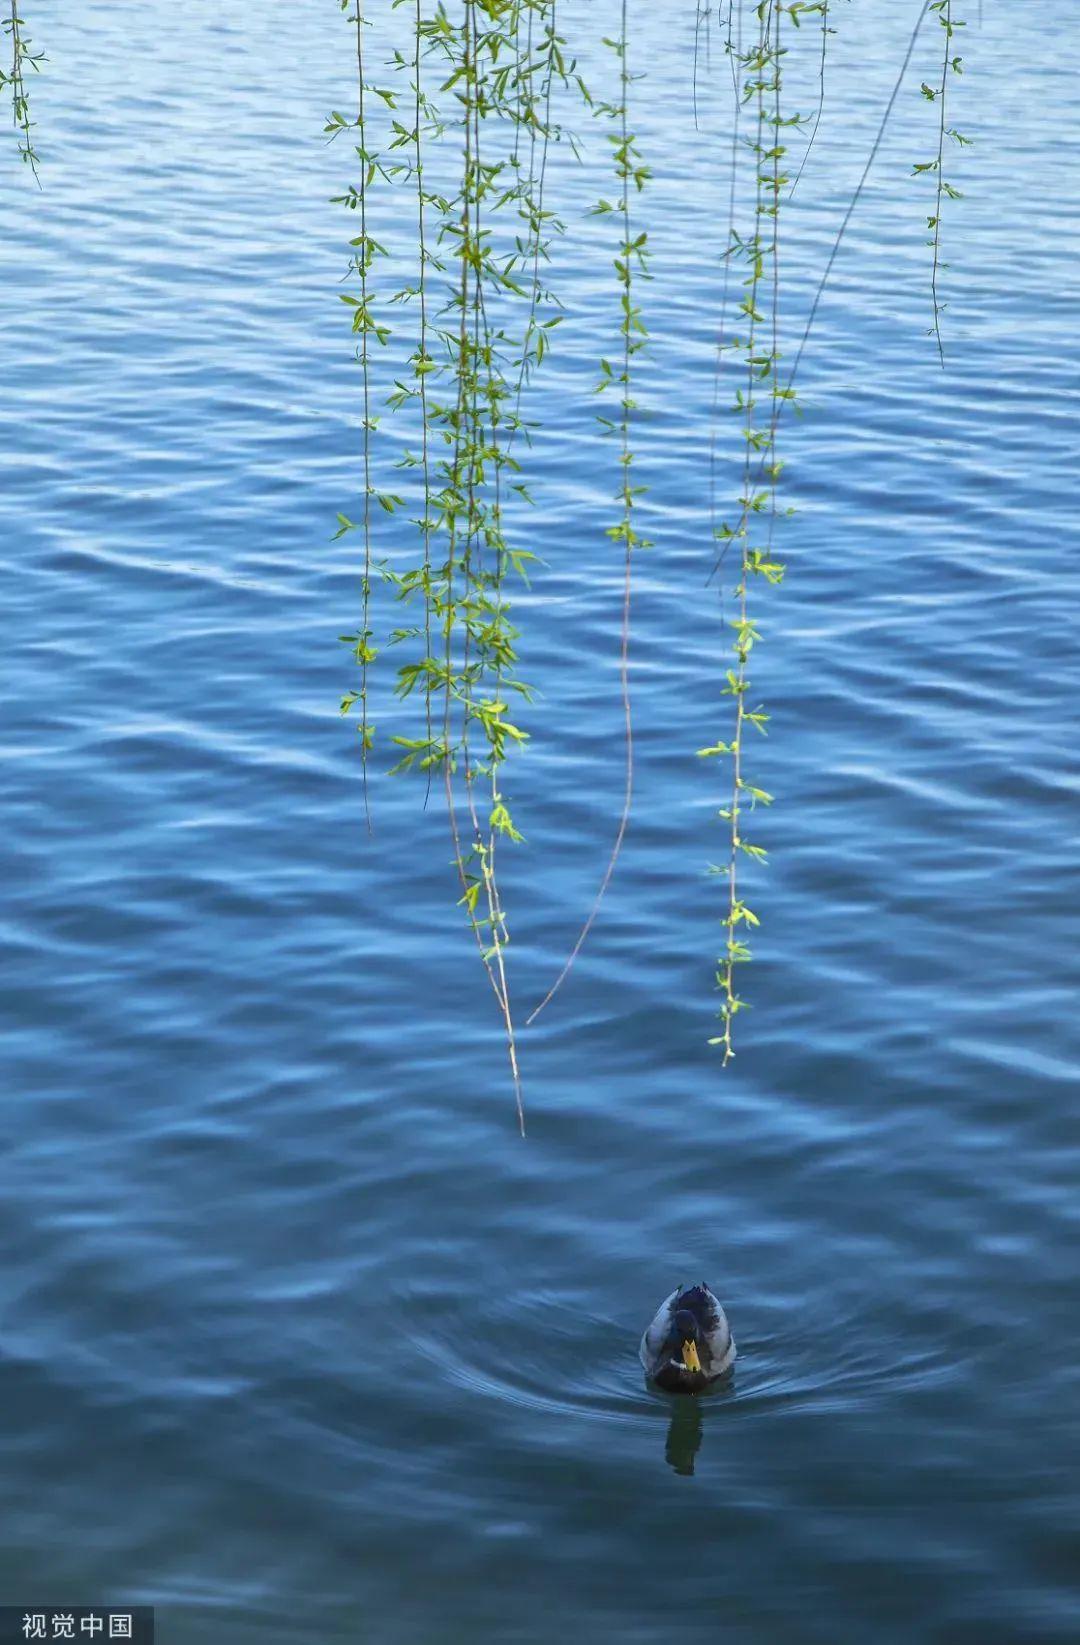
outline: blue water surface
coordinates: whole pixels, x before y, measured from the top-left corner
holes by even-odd
[[[439,794],[373,769],[367,837],[355,729],[337,713],[359,601],[357,537],[331,542],[336,512],[359,509],[359,375],[339,293],[351,223],[330,201],[356,173],[346,142],[322,141],[325,112],[354,106],[352,40],[336,5],[25,1],[31,32],[50,60],[32,86],[42,192],[5,141],[0,175],[1,1081],[7,1137],[0,1278],[5,1604],[155,1603],[162,1645],[364,1639],[380,1645],[550,1645],[570,1637],[643,1645],[1064,1645],[1080,1636],[1075,1321],[1078,845],[1078,143],[1069,7],[968,2],[952,115],[974,144],[949,156],[964,197],[945,209],[945,371],[928,336],[931,182],[910,174],[937,146],[921,83],[940,73],[940,29],[928,22],[799,368],[806,415],[784,426],[787,582],[762,598],[753,685],[774,716],[751,771],[778,800],[758,825],[772,863],[746,880],[761,921],[731,1068],[712,1049],[722,890],[705,869],[723,856],[721,770],[694,751],[726,734],[730,574],[713,583],[708,474],[733,98],[714,10],[692,124],[693,3],[632,5],[635,131],[654,177],[638,208],[653,249],[635,439],[649,549],[636,563],[632,681],[637,736],[634,818],[597,926],[565,987],[521,1042],[529,1136],[519,1139],[497,1014],[461,914]],[[567,233],[551,277],[567,313],[528,410],[541,423],[527,464],[538,507],[514,529],[543,560],[518,605],[532,740],[505,779],[527,844],[502,853],[520,1016],[547,989],[589,905],[614,832],[622,792],[616,455],[595,422],[597,361],[617,348],[611,226],[585,210],[613,188],[603,131],[570,108],[586,147],[550,162]],[[918,1],[834,6],[823,123],[786,219],[782,327],[788,358],[906,48]],[[672,1284],[702,1277],[724,1298],[741,1350],[730,1392],[680,1405],[643,1387],[636,1338]],[[611,83],[612,0],[567,0],[561,19],[593,84]],[[721,515],[738,495],[738,433],[721,410],[715,472]],[[814,38],[791,61],[793,96],[814,113]],[[407,216],[384,192],[389,249],[408,250]],[[384,424],[379,479],[395,486],[401,437]],[[408,525],[380,519],[378,553],[405,552]],[[383,697],[380,738],[403,723]]]

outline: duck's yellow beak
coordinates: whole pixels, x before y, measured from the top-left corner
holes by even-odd
[[[682,1356],[684,1367],[693,1372],[698,1372],[702,1369],[696,1345],[693,1340],[685,1341],[682,1348]]]

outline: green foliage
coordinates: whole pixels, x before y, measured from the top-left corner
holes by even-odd
[[[651,174],[643,162],[636,135],[629,128],[630,86],[634,78],[629,71],[628,6],[622,0],[619,38],[603,40],[618,61],[618,100],[593,104],[594,115],[612,120],[617,129],[609,135],[618,193],[615,203],[602,197],[592,209],[592,216],[617,215],[622,232],[612,260],[619,288],[621,359],[618,371],[606,358],[601,358],[596,393],[615,392],[618,397],[618,419],[601,416],[597,419],[605,435],[618,438],[620,479],[615,499],[619,506],[618,518],[607,528],[606,536],[623,546],[623,589],[620,650],[620,683],[624,724],[624,796],[613,845],[590,910],[561,971],[527,1021],[531,1024],[553,997],[569,973],[592,928],[616,866],[630,818],[634,776],[634,746],[629,674],[629,656],[633,555],[636,550],[653,546],[634,526],[635,512],[647,488],[632,481],[631,420],[637,405],[632,394],[635,359],[647,343],[648,333],[636,295],[636,283],[648,277],[647,231],[635,231],[631,203],[644,189]]]
[[[507,503],[533,501],[521,466],[531,427],[522,414],[524,391],[552,348],[563,317],[547,271],[564,226],[547,197],[548,146],[564,136],[553,116],[553,92],[569,86],[608,128],[616,197],[598,199],[591,215],[611,222],[619,303],[618,344],[601,358],[596,393],[610,396],[599,424],[618,447],[617,509],[606,536],[621,549],[624,578],[620,671],[625,730],[625,794],[615,840],[593,907],[558,978],[533,1017],[558,988],[588,935],[619,857],[634,788],[629,645],[633,557],[650,543],[642,534],[633,434],[638,356],[648,340],[638,290],[649,277],[649,237],[637,209],[649,177],[630,118],[632,20],[628,0],[620,0],[618,36],[606,40],[616,64],[611,98],[591,98],[557,22],[558,0],[429,0],[337,1],[356,43],[356,112],[331,111],[324,131],[351,144],[350,174],[336,198],[349,220],[348,288],[340,293],[360,369],[361,502],[338,514],[333,540],[360,541],[359,606],[354,631],[342,636],[359,675],[341,697],[341,714],[356,716],[369,829],[368,773],[377,744],[369,697],[369,672],[388,649],[398,647],[394,688],[409,720],[392,738],[394,773],[419,773],[427,797],[441,776],[463,906],[501,1013],[523,1130],[524,1120],[506,957],[509,933],[498,880],[497,845],[523,841],[511,810],[504,767],[532,734],[519,720],[532,695],[517,673],[517,638],[509,595],[515,578],[527,583],[533,551],[507,535]],[[785,407],[798,407],[794,381],[836,255],[873,163],[924,20],[934,16],[943,34],[940,78],[920,91],[937,115],[937,151],[913,170],[935,181],[934,209],[928,216],[934,335],[942,365],[941,231],[944,202],[962,197],[947,173],[947,156],[970,141],[948,121],[950,77],[962,73],[953,0],[924,0],[860,182],[843,215],[789,373],[780,373],[781,218],[810,155],[824,114],[831,0],[727,0],[725,48],[734,87],[729,225],[723,263],[719,361],[730,355],[737,377],[731,402],[742,477],[727,520],[711,517],[719,567],[735,558],[734,613],[719,691],[730,700],[730,728],[696,751],[700,759],[731,761],[722,804],[727,861],[708,871],[725,882],[723,948],[715,963],[725,1064],[734,1055],[732,1021],[746,1004],[736,990],[736,967],[752,958],[747,936],[760,922],[743,895],[743,872],[768,854],[748,833],[750,817],[773,796],[752,782],[746,730],[765,735],[769,717],[751,689],[751,661],[761,636],[755,597],[785,577],[775,546],[782,469],[777,434]],[[9,89],[20,157],[39,176],[26,81],[45,59],[31,45],[17,0],[9,0],[0,27],[11,49],[0,87]],[[394,259],[376,230],[395,191],[407,191],[415,229],[414,264],[407,284],[387,294],[377,288]],[[818,57],[818,99],[813,119],[784,109],[784,58],[801,37]],[[377,406],[416,435],[398,457],[401,492],[379,479],[387,450]],[[710,72],[712,7],[695,0],[691,104],[697,129],[702,46]],[[789,136],[811,125],[794,182],[786,170]],[[378,592],[403,616],[381,635],[374,611]],[[407,20],[411,49],[387,45],[395,13]],[[407,340],[407,368],[388,382],[384,363]],[[725,330],[731,282],[741,285],[733,332]],[[736,217],[739,178],[750,183],[746,220]],[[374,555],[378,530],[392,537],[387,554]],[[710,488],[713,505],[716,427],[710,437]]]
[[[528,747],[530,687],[519,678],[509,585],[528,576],[533,551],[506,535],[508,499],[532,500],[520,463],[531,433],[522,413],[523,393],[550,350],[562,314],[547,281],[548,266],[563,225],[546,198],[548,146],[562,135],[552,116],[552,88],[574,86],[595,117],[606,120],[616,188],[593,205],[592,215],[616,228],[612,258],[619,299],[618,346],[601,356],[596,388],[612,409],[598,421],[618,448],[617,510],[606,534],[622,551],[624,586],[620,673],[625,725],[625,795],[615,840],[593,907],[564,966],[534,1017],[563,981],[591,928],[621,850],[633,792],[633,729],[628,682],[633,556],[645,546],[633,437],[637,360],[647,340],[639,287],[649,276],[649,233],[636,208],[650,178],[630,118],[632,18],[622,0],[618,36],[606,40],[617,66],[614,94],[592,100],[555,21],[557,0],[441,0],[426,14],[421,0],[393,0],[392,13],[409,7],[413,49],[390,53],[391,84],[365,79],[363,0],[338,0],[357,31],[359,115],[330,114],[327,134],[350,132],[358,165],[338,202],[360,219],[349,269],[355,286],[343,294],[362,367],[363,510],[339,514],[335,540],[359,530],[363,540],[362,608],[356,632],[343,637],[360,671],[360,684],[342,698],[342,713],[358,712],[364,767],[375,736],[368,714],[367,670],[389,647],[399,647],[395,694],[419,710],[418,722],[395,732],[393,772],[442,780],[463,907],[499,1006],[524,1129],[515,1030],[506,963],[509,934],[498,880],[498,843],[520,843],[503,769],[512,750]],[[756,596],[785,577],[777,546],[783,461],[777,438],[784,409],[798,406],[794,378],[843,235],[872,165],[924,16],[937,14],[946,44],[941,86],[921,88],[940,113],[938,155],[914,169],[936,175],[932,287],[938,350],[941,201],[959,194],[942,172],[946,140],[967,141],[945,120],[945,81],[962,66],[949,44],[957,27],[950,0],[926,0],[869,159],[832,248],[792,366],[784,372],[780,343],[781,227],[785,204],[805,167],[824,115],[830,0],[729,0],[724,45],[735,88],[730,221],[725,251],[720,357],[734,373],[730,403],[742,477],[725,519],[712,518],[719,565],[736,562],[728,651],[718,686],[730,703],[730,724],[697,752],[699,759],[729,761],[718,815],[724,823],[726,862],[709,870],[723,882],[723,942],[715,968],[724,1063],[733,1058],[733,1019],[747,1006],[735,983],[760,919],[744,893],[746,871],[767,861],[750,821],[773,797],[754,780],[747,732],[766,735],[770,717],[754,692],[751,669],[762,634]],[[397,460],[421,495],[410,549],[405,546],[402,497],[375,479],[379,418],[373,414],[372,375],[393,333],[409,338],[408,367],[380,392],[385,407],[416,433]],[[386,251],[371,222],[386,188],[412,191],[416,265],[407,285],[380,299],[372,282]],[[818,59],[818,106],[811,117],[784,108],[785,57],[802,38]],[[375,581],[406,614],[378,641],[370,610]],[[698,108],[698,52],[710,52],[711,9],[696,1],[693,118]],[[373,504],[395,521],[392,553],[377,562],[373,555]],[[793,182],[786,166],[791,133],[809,132]],[[725,326],[729,285],[737,291],[732,325]],[[386,129],[379,147],[372,108]]]
[[[405,452],[399,466],[419,471],[421,511],[414,519],[418,556],[385,564],[382,576],[400,605],[421,608],[420,621],[394,627],[387,643],[411,648],[397,669],[397,696],[420,702],[423,724],[391,738],[399,754],[392,772],[442,776],[461,898],[503,1018],[522,1125],[521,1094],[505,952],[509,937],[497,874],[497,841],[521,842],[502,775],[509,752],[529,742],[510,702],[528,703],[530,688],[517,677],[516,633],[507,592],[510,577],[526,578],[532,551],[506,538],[507,494],[530,501],[515,446],[529,437],[521,412],[524,389],[549,352],[561,315],[546,282],[546,263],[562,224],[545,203],[548,144],[559,136],[551,117],[553,87],[574,75],[556,19],[556,0],[465,0],[453,14],[440,3],[430,16],[411,0],[412,52],[393,51],[389,62],[408,88],[368,86],[390,113],[386,151],[376,154],[368,112],[362,105],[358,143],[361,177],[340,200],[360,212],[380,184],[411,190],[415,203],[416,277],[384,303],[414,309],[417,321],[408,375],[394,383],[385,403],[417,426],[419,450]],[[366,401],[369,339],[381,344],[391,332],[374,311],[366,276],[381,248],[362,219],[354,267],[361,289],[350,301],[364,369],[364,495],[396,510],[401,499],[375,487],[370,477],[370,437],[377,427]],[[369,528],[365,527],[364,613],[359,633],[347,639],[365,682],[345,700],[359,708],[367,748],[366,669],[376,652],[368,619],[371,562]],[[458,158],[457,184],[451,193],[429,186],[427,157],[434,142]],[[332,114],[326,130],[334,136],[342,123]]]
[[[727,259],[743,269],[743,296],[738,305],[740,331],[722,344],[741,364],[742,377],[731,404],[740,427],[743,448],[742,481],[734,521],[714,527],[721,563],[733,546],[738,554],[733,646],[734,665],[726,669],[722,694],[733,698],[733,726],[730,736],[699,751],[699,757],[730,760],[730,793],[719,813],[728,834],[728,861],[718,872],[727,885],[723,919],[726,935],[714,976],[720,993],[722,1031],[709,1042],[722,1047],[725,1065],[733,1056],[733,1021],[746,1004],[736,989],[736,968],[753,956],[736,929],[760,924],[741,892],[742,859],[763,864],[767,851],[746,836],[747,816],[773,797],[747,780],[746,727],[765,735],[768,716],[760,705],[750,707],[750,658],[762,634],[749,606],[755,577],[777,585],[785,572],[772,547],[779,517],[778,482],[783,465],[776,445],[781,408],[795,399],[791,381],[781,382],[779,337],[781,209],[790,180],[785,168],[785,131],[803,123],[802,116],[787,116],[782,112],[783,70],[782,20],[786,12],[797,27],[805,16],[818,12],[827,28],[827,5],[786,5],[777,0],[762,0],[754,9],[756,39],[744,49],[729,34],[728,49],[738,69],[741,105],[750,120],[750,134],[741,142],[753,168],[753,220],[743,229],[730,222]]]
[[[386,249],[368,231],[368,204],[370,188],[382,170],[379,157],[368,148],[367,98],[372,94],[388,95],[367,81],[365,65],[365,20],[362,0],[351,0],[355,10],[348,12],[350,0],[338,0],[354,28],[357,72],[357,115],[351,122],[335,110],[328,118],[325,130],[332,139],[345,130],[354,130],[358,138],[354,151],[360,163],[360,179],[334,200],[357,214],[359,231],[349,242],[353,249],[348,271],[358,282],[358,294],[339,293],[342,302],[351,309],[351,329],[356,338],[362,385],[362,513],[363,567],[360,582],[361,604],[360,629],[347,639],[360,671],[360,687],[343,698],[343,713],[358,707],[365,815],[370,832],[371,818],[368,785],[368,756],[374,746],[375,727],[369,719],[368,671],[378,654],[370,621],[372,570],[371,503],[374,497],[388,513],[401,500],[375,491],[372,482],[371,435],[377,424],[371,413],[370,349],[372,341],[385,346],[390,334],[388,326],[379,322],[372,310],[370,273],[377,258],[386,256]],[[338,514],[339,528],[334,541],[357,526],[342,513]]]
[[[10,69],[0,68],[0,90],[7,88],[10,92],[13,122],[17,133],[19,154],[22,161],[29,166],[40,187],[38,171],[38,156],[32,138],[33,121],[30,116],[29,96],[26,87],[26,71],[39,72],[45,53],[32,51],[24,18],[18,13],[19,0],[9,0],[9,14],[0,21],[0,26],[9,43],[11,54]]]
[[[945,176],[948,141],[964,147],[971,141],[947,122],[947,91],[950,74],[962,74],[962,58],[954,52],[953,35],[966,25],[953,15],[952,0],[931,0],[928,10],[935,15],[943,32],[941,77],[936,89],[923,81],[920,88],[923,99],[938,106],[938,138],[936,155],[932,159],[914,164],[913,175],[933,174],[936,184],[935,210],[926,218],[930,238],[928,242],[932,249],[931,292],[934,319],[929,333],[934,336],[942,366],[944,366],[944,349],[941,328],[941,316],[946,306],[939,298],[939,277],[947,265],[941,261],[941,232],[943,201],[962,199],[961,193]]]

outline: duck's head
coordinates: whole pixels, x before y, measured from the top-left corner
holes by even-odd
[[[701,1328],[694,1314],[685,1309],[678,1309],[674,1315],[673,1328],[669,1338],[673,1358],[678,1358],[687,1371],[698,1372],[702,1370],[698,1349],[702,1339]]]
[[[700,1324],[691,1311],[678,1308],[673,1315],[671,1329],[663,1345],[654,1379],[662,1386],[678,1390],[691,1390],[701,1387],[706,1380],[699,1350],[703,1344],[703,1336]]]

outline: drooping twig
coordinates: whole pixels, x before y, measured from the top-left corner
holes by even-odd
[[[29,96],[26,87],[26,69],[38,72],[45,53],[31,51],[24,18],[19,13],[19,0],[10,0],[9,15],[3,22],[3,30],[8,35],[11,46],[11,66],[9,71],[0,70],[0,88],[7,86],[11,91],[13,123],[18,133],[18,147],[21,160],[30,167],[39,189],[42,185],[38,169],[38,156],[31,136],[34,123],[30,116]]]
[[[616,376],[604,360],[601,390],[617,383],[621,391],[619,424],[621,483],[617,496],[622,511],[618,524],[609,528],[608,536],[623,544],[623,586],[620,629],[620,687],[624,724],[624,795],[614,842],[592,905],[559,974],[526,1021],[531,1025],[557,992],[571,970],[595,922],[621,852],[631,813],[634,771],[633,723],[629,671],[633,551],[649,545],[632,524],[636,499],[642,489],[632,484],[631,415],[636,406],[632,396],[634,359],[648,338],[640,310],[633,298],[634,270],[644,275],[647,268],[647,232],[634,235],[630,207],[631,185],[640,193],[648,177],[648,168],[641,164],[635,136],[629,129],[629,49],[627,0],[622,0],[619,40],[613,44],[620,63],[620,103],[605,110],[618,121],[618,136],[614,139],[616,168],[622,191],[618,205],[622,221],[622,243],[615,264],[620,286],[622,355],[621,370]],[[598,210],[609,209],[605,201]]]

